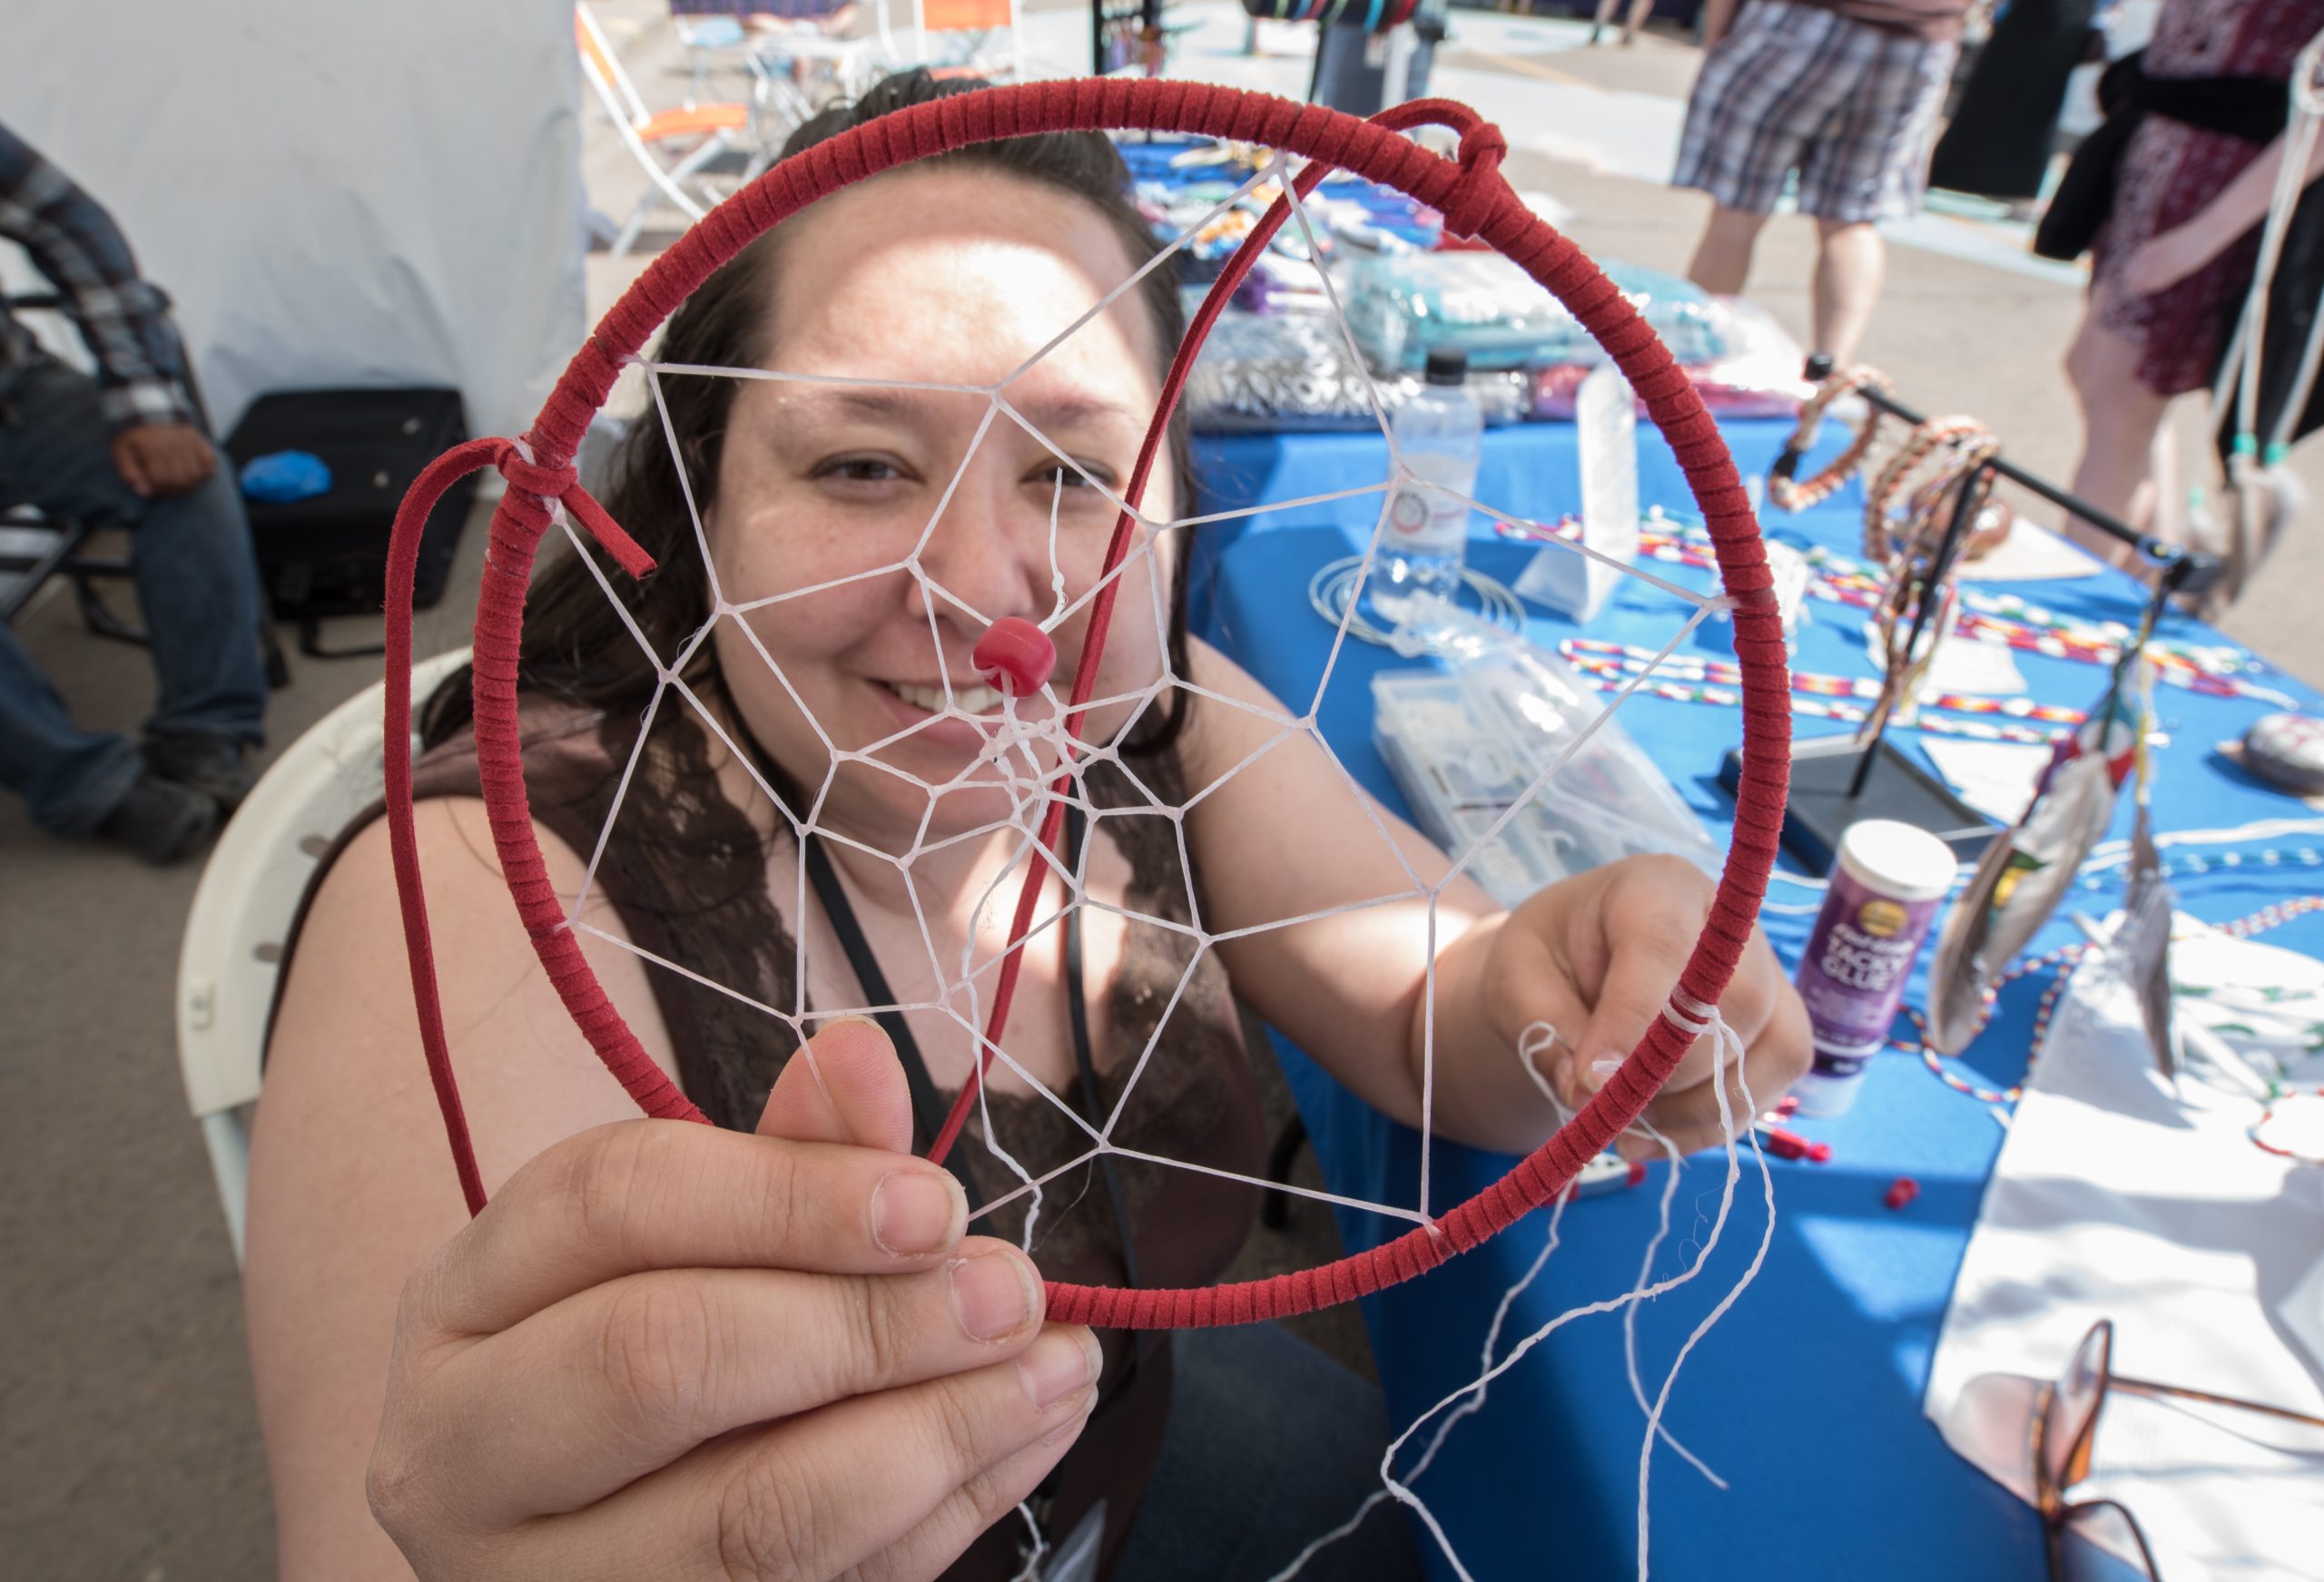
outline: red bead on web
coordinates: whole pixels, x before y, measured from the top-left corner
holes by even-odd
[[[1585,1164],[1630,1126],[1669,1078],[1731,978],[1755,921],[1777,847],[1789,768],[1789,686],[1772,581],[1748,497],[1713,421],[1666,348],[1599,268],[1522,202],[1498,172],[1506,142],[1469,108],[1440,99],[1403,103],[1367,122],[1320,106],[1184,81],[1107,79],[1019,84],[951,95],[887,113],[780,162],[713,211],[644,272],[574,358],[524,441],[479,440],[445,457],[416,483],[398,516],[390,555],[387,736],[388,814],[424,1048],[471,1211],[484,1201],[445,1041],[417,854],[409,751],[411,598],[419,529],[438,496],[460,474],[497,464],[511,482],[494,516],[474,634],[475,734],[479,773],[502,870],[545,971],[595,1052],[649,1116],[704,1119],[640,1044],[585,958],[549,879],[528,813],[518,730],[518,659],[526,592],[541,540],[566,511],[634,577],[651,565],[574,480],[572,457],[619,375],[683,300],[752,240],[817,200],[891,168],[974,143],[1047,132],[1144,130],[1200,134],[1270,146],[1309,162],[1294,186],[1302,197],[1334,168],[1403,192],[1443,213],[1448,230],[1501,251],[1563,303],[1624,374],[1675,453],[1706,525],[1731,616],[1743,708],[1742,765],[1733,839],[1705,928],[1678,980],[1673,1005],[1595,1096],[1546,1144],[1472,1199],[1364,1253],[1266,1281],[1174,1291],[1052,1284],[1049,1317],[1105,1326],[1155,1328],[1251,1322],[1342,1302],[1423,1272],[1555,1199]],[[1064,714],[1068,752],[1038,836],[1053,852],[1062,826],[1072,747],[1092,694],[1141,500],[1194,359],[1231,293],[1292,211],[1288,193],[1275,202],[1213,285],[1174,359],[1113,527]],[[978,650],[999,685],[1020,697],[1047,678],[1039,628],[997,621]],[[1003,1033],[1045,866],[1029,863],[994,990],[981,1059],[989,1064]],[[1458,159],[1440,157],[1401,134],[1423,123],[1447,127],[1459,136]],[[949,1148],[980,1089],[978,1066],[931,1154]]]
[[[1013,698],[1025,698],[1037,694],[1053,673],[1058,656],[1053,642],[1038,625],[1019,616],[1004,616],[992,624],[972,650],[971,662],[981,678]]]

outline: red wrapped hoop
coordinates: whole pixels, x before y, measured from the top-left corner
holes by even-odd
[[[1414,101],[1368,123],[1326,108],[1196,83],[1095,78],[998,87],[937,99],[883,115],[777,164],[698,223],[635,281],[572,360],[525,440],[478,439],[445,455],[417,481],[399,511],[390,545],[385,754],[390,836],[422,1038],[470,1211],[485,1202],[444,1038],[416,845],[410,759],[411,596],[420,528],[436,499],[458,476],[496,464],[510,482],[493,519],[475,628],[475,736],[483,793],[502,870],[542,965],[592,1047],[648,1116],[704,1120],[638,1042],[586,960],[547,876],[530,817],[520,755],[517,660],[525,596],[537,550],[562,506],[634,577],[652,563],[576,484],[571,457],[625,364],[694,288],[756,236],[819,198],[899,164],[980,142],[1045,132],[1140,129],[1204,134],[1268,145],[1311,161],[1303,187],[1333,166],[1401,191],[1444,213],[1448,227],[1500,250],[1561,300],[1620,366],[1675,452],[1707,524],[1732,612],[1745,719],[1734,838],[1707,920],[1663,1015],[1581,1114],[1500,1181],[1430,1223],[1356,1256],[1265,1281],[1182,1291],[1049,1285],[1050,1317],[1108,1327],[1164,1328],[1253,1322],[1344,1302],[1423,1272],[1551,1200],[1587,1162],[1632,1123],[1676,1067],[1726,988],[1750,935],[1777,848],[1789,769],[1789,690],[1781,626],[1758,527],[1724,441],[1669,352],[1598,268],[1519,200],[1497,172],[1506,142],[1470,109],[1446,101]],[[1192,360],[1234,281],[1287,211],[1280,200],[1196,319],[1167,383],[1127,498],[1135,503]],[[1094,607],[1074,693],[1086,701],[1110,613],[1111,581]],[[1458,161],[1433,154],[1398,133],[1428,122],[1460,134]],[[1019,950],[1005,960],[995,1006],[995,1039]],[[1133,520],[1122,514],[1108,565],[1118,562]]]

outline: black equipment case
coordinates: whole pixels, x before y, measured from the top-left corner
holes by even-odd
[[[290,449],[312,453],[329,467],[332,484],[325,494],[290,502],[245,501],[261,574],[276,618],[298,624],[302,651],[323,658],[380,651],[373,646],[325,650],[320,643],[319,622],[331,616],[382,612],[389,535],[397,508],[420,470],[468,436],[459,391],[439,388],[278,390],[253,401],[224,444],[237,471],[257,457]],[[415,604],[426,608],[439,601],[478,483],[473,473],[447,490],[426,523],[418,565]]]

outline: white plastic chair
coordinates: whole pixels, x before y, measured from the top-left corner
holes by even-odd
[[[285,946],[316,866],[350,820],[381,796],[383,684],[376,682],[310,728],[268,770],[226,827],[206,864],[188,917],[179,960],[176,1037],[190,1111],[202,1128],[238,1263],[243,1259],[250,1130]],[[468,658],[465,648],[424,661],[414,666],[412,686],[418,702]]]
[[[915,31],[920,60],[937,76],[971,74],[995,81],[1023,81],[1025,74],[1022,30],[1015,0],[913,0]],[[938,60],[931,52],[931,35],[951,35],[965,41],[966,58]]]
[[[762,0],[746,28],[739,15],[722,11],[695,14],[674,0],[671,17],[694,62],[692,102],[706,95],[710,58],[730,53],[753,76],[753,102],[760,109],[766,147],[777,148],[781,138],[812,117],[832,97],[859,100],[880,78],[897,69],[902,60],[891,28],[886,0]],[[852,24],[834,31],[842,13],[852,13]]]
[[[754,107],[737,103],[703,103],[657,113],[649,113],[586,3],[575,5],[576,41],[582,69],[625,145],[648,177],[649,186],[621,227],[610,248],[614,256],[623,256],[635,241],[650,214],[665,204],[676,208],[691,221],[700,221],[722,195],[703,185],[700,178],[715,163],[737,152],[746,155],[743,180],[755,176],[768,162],[757,133],[758,119]]]

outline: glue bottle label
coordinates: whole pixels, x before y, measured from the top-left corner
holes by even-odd
[[[1814,1029],[1815,1068],[1820,1076],[1853,1076],[1885,1042],[1915,959],[1941,901],[1935,899],[1903,901],[1869,890],[1843,870],[1835,870],[1820,916],[1802,959],[1797,982]]]

